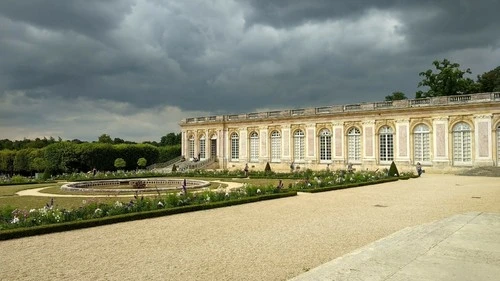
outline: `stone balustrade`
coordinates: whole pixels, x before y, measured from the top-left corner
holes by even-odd
[[[279,118],[301,116],[312,116],[320,114],[331,114],[356,111],[382,110],[390,108],[404,108],[461,104],[492,102],[500,101],[500,92],[482,93],[465,95],[447,96],[417,99],[412,99],[392,101],[388,101],[339,105],[325,106],[313,108],[303,108],[299,109],[283,110],[264,112],[257,112],[245,114],[236,114],[216,116],[200,117],[187,118],[182,120],[181,124],[214,122],[219,121],[239,121],[252,119],[273,118]]]

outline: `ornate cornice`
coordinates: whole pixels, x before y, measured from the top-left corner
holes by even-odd
[[[303,124],[291,124],[290,128],[292,132],[293,132],[300,129],[301,130],[305,133],[306,131],[305,125]]]

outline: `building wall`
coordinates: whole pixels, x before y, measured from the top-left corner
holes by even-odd
[[[200,138],[206,138],[206,158],[211,156],[210,140],[216,140],[217,146],[216,157],[223,169],[242,169],[247,163],[251,169],[263,170],[268,161],[273,171],[288,171],[292,162],[296,168],[317,170],[326,169],[343,169],[350,163],[357,169],[372,169],[388,167],[393,160],[401,170],[414,169],[415,163],[420,162],[426,170],[436,172],[446,172],[478,166],[499,166],[500,148],[500,93],[486,93],[473,95],[434,98],[430,99],[374,103],[305,109],[194,118],[181,121],[183,155],[190,155],[189,139],[195,139],[194,156],[200,152]],[[272,134],[275,130],[280,133],[282,139],[279,143],[280,155],[279,161],[272,161]],[[350,136],[349,133],[353,128],[360,136]],[[295,138],[295,134],[300,131],[304,137]],[[301,151],[296,147],[299,142],[303,147]],[[328,132],[327,137],[322,137],[322,132]],[[237,147],[238,151],[237,156],[232,150]],[[322,150],[327,159],[321,159]],[[300,151],[303,159],[297,159]],[[230,138],[237,135],[237,141]],[[359,155],[359,159],[354,159],[354,155]],[[258,138],[251,138],[256,133]]]

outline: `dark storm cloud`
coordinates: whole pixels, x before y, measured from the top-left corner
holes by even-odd
[[[101,38],[109,30],[117,27],[124,15],[130,11],[131,7],[132,1],[114,0],[59,1],[47,0],[32,0],[28,1],[8,0],[0,1],[0,15],[15,21],[19,21],[50,30],[71,31],[84,34],[90,37]]]
[[[211,1],[198,0],[186,1],[145,0],[115,1],[9,1],[0,1],[0,98],[1,104],[0,125],[9,123],[19,127],[31,120],[43,131],[43,124],[59,124],[49,132],[64,132],[76,118],[81,126],[95,122],[94,115],[104,120],[100,133],[105,133],[107,128],[131,128],[122,122],[134,122],[126,115],[145,120],[155,115],[166,116],[166,111],[174,117],[168,123],[172,131],[178,129],[176,123],[187,114],[213,114],[251,112],[258,109],[291,108],[381,100],[393,91],[402,91],[413,98],[419,80],[418,73],[431,67],[432,60],[446,58],[471,68],[475,75],[495,68],[500,60],[500,22],[496,14],[500,7],[500,2],[492,0],[464,1],[332,1],[322,0],[300,1],[225,0]],[[22,111],[23,102],[30,112],[7,121],[9,115]],[[56,121],[58,109],[64,121]],[[149,128],[142,120],[137,126]],[[51,111],[50,118],[44,113]]]
[[[400,32],[407,36],[416,50],[427,52],[438,52],[463,48],[489,45],[494,48],[498,48],[500,44],[499,40],[500,32],[500,20],[498,16],[498,10],[500,10],[500,1],[494,0],[466,1],[468,0],[414,1],[383,0],[373,1],[332,1],[328,0],[306,1],[297,0],[281,1],[247,0],[253,9],[248,18],[248,24],[267,24],[281,28],[286,28],[307,22],[335,20],[350,20],[363,16],[364,12],[371,9],[387,10],[398,12],[404,21],[404,26],[400,26]]]

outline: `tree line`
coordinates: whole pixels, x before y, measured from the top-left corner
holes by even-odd
[[[0,150],[6,149],[13,150],[17,150],[29,148],[42,148],[55,143],[64,141],[59,137],[57,140],[53,137],[48,138],[44,137],[43,139],[39,138],[31,139],[16,140],[2,139],[0,141]],[[147,141],[141,142],[144,144],[150,144],[157,147],[177,145],[181,145],[181,133],[175,133],[171,132],[161,137],[160,142],[154,141]],[[129,141],[124,140],[120,138],[116,138],[112,139],[110,135],[106,134],[102,134],[96,141],[90,142],[93,143],[122,144],[138,144],[137,142]],[[77,144],[86,143],[90,143],[86,141],[82,141],[78,139],[71,140],[67,140],[67,142],[71,142]]]
[[[467,74],[472,74],[470,67],[464,70],[460,69],[460,65],[445,59],[441,61],[436,60],[432,63],[435,68],[420,72],[419,75],[423,79],[418,84],[418,88],[423,87],[425,90],[418,90],[415,94],[415,98],[424,98],[440,96],[446,96],[477,93],[488,92],[496,92],[500,91],[500,65],[494,69],[477,76],[477,81],[464,76]],[[406,95],[402,91],[397,91],[385,97],[386,101],[400,100],[407,99]]]
[[[150,143],[127,143],[103,142],[99,141],[95,142],[82,142],[55,140],[51,140],[43,141],[44,146],[41,145],[42,141],[25,141],[18,143],[17,149],[5,149],[0,150],[0,174],[11,174],[32,175],[35,173],[43,172],[48,175],[72,172],[86,172],[93,169],[109,171],[116,170],[115,161],[119,158],[124,159],[125,165],[119,167],[128,170],[132,170],[145,165],[144,159],[148,165],[160,162],[165,162],[176,157],[181,155],[180,134],[171,133],[166,135],[159,144],[155,145]]]

